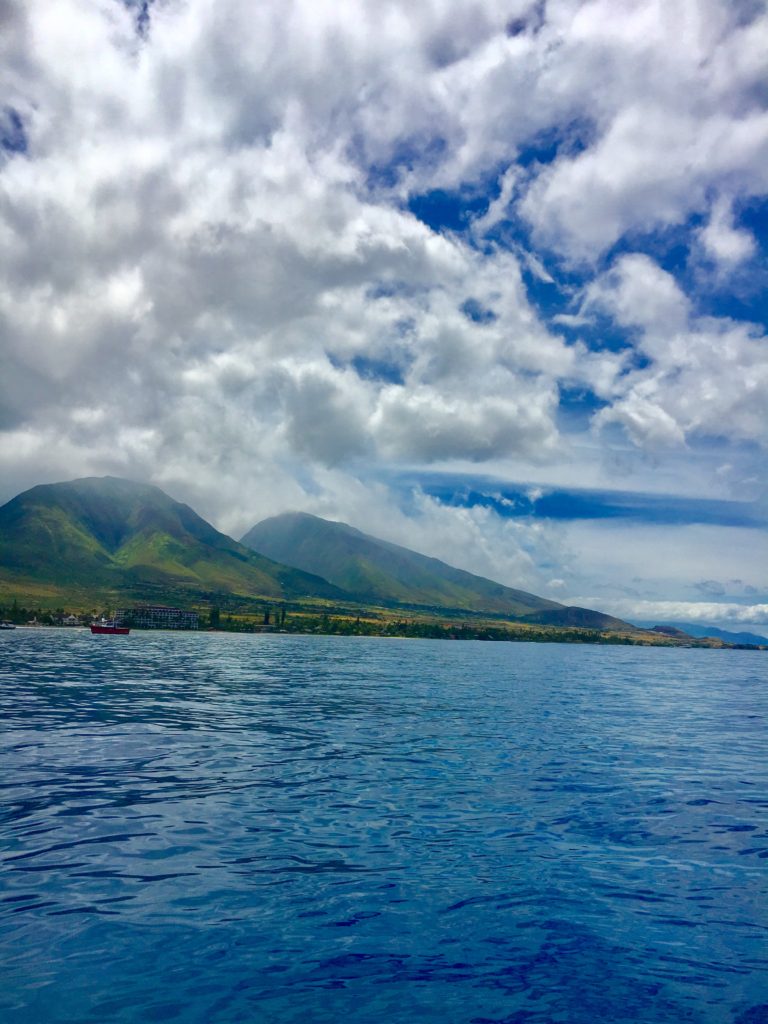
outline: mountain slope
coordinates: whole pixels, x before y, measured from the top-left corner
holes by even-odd
[[[329,521],[304,513],[288,513],[267,519],[253,527],[242,539],[243,544],[271,558],[320,575],[366,602],[393,603],[486,612],[522,618],[530,622],[546,621],[546,616],[562,617],[564,624],[573,624],[573,611],[557,603],[523,591],[513,589],[394,544],[370,536],[343,523]],[[589,619],[600,614],[580,609],[579,625],[599,627],[600,623]]]
[[[576,606],[563,606],[553,609],[549,609],[522,617],[522,620],[533,624],[618,631],[625,631],[631,628],[629,624],[617,618],[601,612]]]
[[[174,501],[159,488],[109,476],[34,487],[0,507],[0,587],[8,593],[17,590],[45,594],[100,593],[161,601],[170,592],[191,598],[202,593],[217,592],[273,598],[311,596],[337,599],[345,595],[325,580],[275,562],[222,535],[186,505]]]
[[[738,644],[768,645],[768,637],[748,631],[731,631],[708,625],[675,622],[662,624],[680,630],[693,638],[714,637],[724,640],[728,643]]]

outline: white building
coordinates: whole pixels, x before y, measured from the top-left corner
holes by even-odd
[[[116,610],[114,618],[117,624],[123,624],[140,629],[163,629],[194,630],[198,629],[198,613],[167,606],[155,605],[142,605],[129,608]]]

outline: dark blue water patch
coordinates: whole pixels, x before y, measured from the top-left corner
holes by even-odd
[[[768,975],[763,933],[768,809],[764,748],[765,672],[759,653],[274,636],[251,637],[138,633],[126,638],[97,638],[80,631],[20,630],[0,636],[0,784],[4,795],[1,1019],[20,1024],[89,1022],[392,1021],[759,1022]]]

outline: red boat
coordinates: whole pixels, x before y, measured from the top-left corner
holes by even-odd
[[[130,627],[119,626],[112,622],[103,620],[99,623],[91,623],[90,628],[92,634],[123,635],[128,635],[130,631]]]

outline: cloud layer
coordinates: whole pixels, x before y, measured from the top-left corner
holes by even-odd
[[[768,16],[760,5],[710,0],[611,2],[456,2],[248,3],[243,0],[166,0],[150,4],[11,1],[0,8],[3,88],[0,164],[0,474],[5,498],[39,480],[113,471],[170,485],[223,524],[245,524],[284,507],[327,507],[364,527],[375,506],[397,507],[381,481],[398,468],[514,462],[531,478],[557,460],[610,460],[618,446],[657,460],[673,449],[732,446],[732,466],[765,441],[768,371],[765,331],[749,302],[766,267],[761,243],[744,212],[768,192],[768,122],[763,61]],[[716,478],[722,491],[737,494],[753,470]],[[530,558],[519,538],[508,538],[510,566]],[[400,540],[412,541],[424,532],[407,513]],[[475,537],[469,558],[484,565],[483,543]],[[746,297],[737,310],[726,299],[735,291]],[[455,539],[464,529],[453,509]]]

